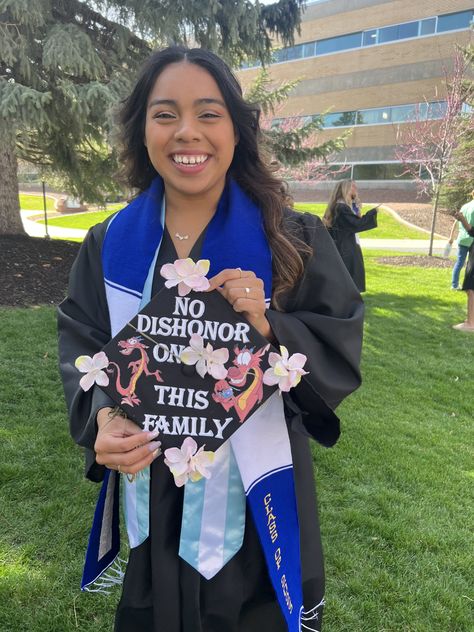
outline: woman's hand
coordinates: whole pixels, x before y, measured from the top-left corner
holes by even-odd
[[[208,291],[217,289],[232,306],[236,312],[242,313],[251,324],[266,338],[270,340],[274,338],[270,325],[265,315],[266,309],[264,287],[263,281],[255,275],[254,271],[245,271],[237,268],[235,269],[226,269],[210,279],[210,287]]]
[[[129,419],[118,414],[111,415],[112,408],[107,407],[100,410],[97,415],[98,432],[94,448],[96,455],[96,462],[125,474],[135,474],[150,465],[160,453],[160,442],[154,441],[158,435],[158,431],[145,432]]]

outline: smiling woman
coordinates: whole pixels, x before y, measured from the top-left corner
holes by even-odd
[[[213,215],[225,185],[226,175],[233,159],[236,136],[232,120],[216,81],[206,70],[192,63],[178,62],[169,65],[157,78],[148,99],[145,128],[145,143],[150,161],[166,182],[167,226],[174,241],[178,255],[183,258],[189,254],[190,244],[202,231]],[[183,202],[188,195],[199,196],[200,201],[191,206]],[[189,235],[189,241],[176,239],[176,232]]]
[[[60,361],[73,438],[86,449],[86,473],[89,480],[104,481],[89,546],[83,583],[84,590],[100,589],[124,575],[117,566],[119,546],[116,512],[118,479],[124,488],[126,530],[131,548],[115,622],[115,632],[280,632],[321,631],[324,596],[324,576],[309,438],[331,447],[339,437],[339,421],[333,409],[360,384],[359,366],[363,310],[361,299],[324,226],[316,216],[294,212],[284,184],[274,177],[263,155],[258,106],[244,102],[236,77],[222,60],[206,50],[171,47],[150,56],[121,112],[123,174],[129,187],[138,193],[129,206],[90,230],[72,270],[69,295],[59,308]],[[185,313],[165,313],[159,322],[139,315],[144,337],[151,328],[165,328],[165,335],[187,329],[192,345],[182,351],[183,372],[203,365],[216,380],[214,393],[203,388],[178,390],[179,384],[157,384],[156,397],[166,392],[173,394],[164,418],[186,436],[181,447],[165,450],[166,459],[160,458],[160,437],[149,428],[157,410],[150,410],[140,427],[125,416],[96,384],[85,393],[74,363],[78,355],[93,358],[153,298],[158,304],[169,288],[179,293],[177,300],[189,306],[193,320],[172,317]],[[226,411],[237,410],[239,429],[215,451],[215,463],[196,469],[204,452],[192,441],[193,429],[207,420],[200,413],[211,401]],[[239,315],[236,329],[203,319],[195,291],[219,293]],[[235,360],[228,360],[213,338],[231,339]],[[192,410],[176,415],[176,396],[185,391]],[[277,385],[283,395],[276,391],[263,403],[259,394],[263,383]],[[247,343],[247,334],[263,337],[261,349]],[[247,418],[242,414],[247,402],[256,400],[256,410]],[[211,418],[209,427],[223,428],[230,420]],[[158,360],[141,345],[146,363]],[[132,359],[129,366],[135,380],[138,364]]]

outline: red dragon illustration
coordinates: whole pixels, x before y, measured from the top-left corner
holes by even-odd
[[[214,388],[213,399],[228,411],[233,407],[237,414],[241,423],[244,421],[255,405],[261,402],[263,397],[263,372],[260,366],[261,359],[268,349],[268,345],[256,351],[252,348],[245,347],[241,349],[237,346],[233,347],[235,356],[232,367],[228,371],[227,379],[217,381]],[[250,376],[251,382],[247,385]]]
[[[124,340],[118,341],[118,346],[121,347],[120,353],[124,355],[131,355],[136,349],[140,354],[140,359],[130,361],[127,368],[131,369],[131,375],[130,382],[125,388],[121,386],[121,374],[119,365],[112,361],[108,364],[115,366],[117,370],[116,383],[116,390],[122,397],[121,404],[127,404],[131,406],[138,405],[142,402],[137,396],[135,392],[137,381],[143,374],[147,376],[154,376],[157,382],[163,382],[159,370],[150,373],[148,368],[149,358],[145,350],[150,348],[142,343],[142,338],[137,336]],[[108,371],[113,372],[110,368]]]

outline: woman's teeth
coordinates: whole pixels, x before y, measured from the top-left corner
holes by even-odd
[[[207,160],[208,156],[206,155],[172,155],[173,161],[179,164],[190,164],[192,165],[197,164],[201,164]]]

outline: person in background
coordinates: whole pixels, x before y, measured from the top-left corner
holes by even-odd
[[[332,193],[323,218],[324,223],[328,229],[345,264],[352,278],[360,292],[364,292],[366,288],[365,279],[365,271],[362,251],[357,239],[357,233],[373,229],[377,226],[377,208],[373,208],[363,215],[359,216],[355,214],[352,207],[354,183],[348,180],[338,182]]]
[[[467,317],[465,321],[453,326],[454,329],[474,333],[474,240],[471,244],[469,251],[469,257],[464,278],[463,284],[461,289],[467,292]],[[468,222],[462,208],[461,211],[456,212],[455,216],[465,230],[467,234],[474,238],[474,219],[472,222]]]
[[[473,237],[471,237],[463,225],[462,222],[456,219],[453,223],[448,242],[452,246],[456,229],[459,228],[457,239],[457,258],[452,271],[452,277],[451,290],[457,290],[462,288],[459,285],[459,279],[461,271],[466,261],[469,250],[474,241]],[[471,192],[472,200],[461,207],[460,212],[470,225],[474,225],[474,190]]]

